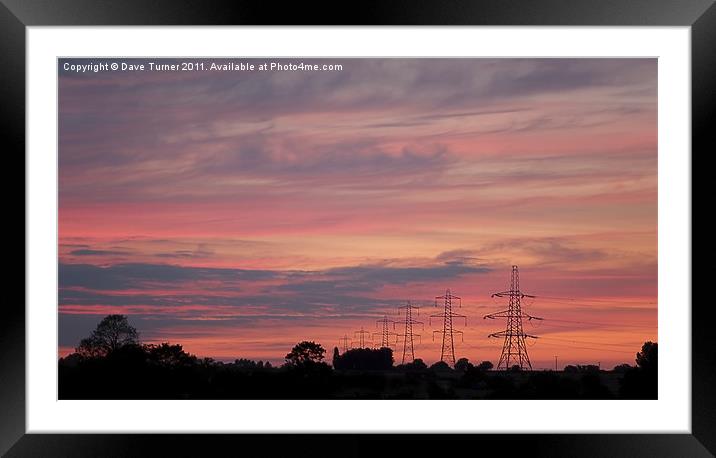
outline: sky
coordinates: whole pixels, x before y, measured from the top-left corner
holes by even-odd
[[[240,357],[279,363],[296,342],[315,340],[331,353],[343,335],[357,342],[356,330],[380,331],[377,319],[398,320],[394,332],[402,333],[398,308],[408,300],[420,306],[416,356],[430,363],[440,360],[440,320],[434,298],[448,290],[460,297],[466,321],[456,319],[456,357],[498,363],[503,341],[487,336],[504,329],[506,322],[482,317],[506,308],[506,300],[490,294],[509,289],[511,265],[519,265],[521,290],[536,297],[523,299],[523,311],[545,320],[525,322],[529,355],[535,369],[573,364],[634,364],[635,354],[646,340],[657,340],[657,59],[192,59],[205,64],[282,62],[343,65],[339,71],[105,71],[81,73],[64,69],[65,65],[105,61],[59,60],[59,355],[68,354],[108,313],[126,314],[145,343],[173,342],[195,355],[229,361]],[[128,59],[129,64],[178,63],[182,60]],[[403,347],[399,343],[395,356],[400,363]]]

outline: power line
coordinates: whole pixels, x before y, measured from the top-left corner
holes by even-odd
[[[578,302],[583,302],[587,303],[598,302],[607,303],[611,304],[618,303],[626,304],[635,302],[625,302],[619,299],[601,299],[589,298],[581,299],[577,298],[561,297],[538,295],[528,296],[538,299],[547,299],[559,301]],[[640,304],[655,305],[657,302],[649,301],[650,302],[643,301],[636,302]]]
[[[578,340],[572,339],[562,338],[550,336],[542,336],[543,339],[556,340],[571,343],[583,344],[592,345],[602,345],[627,348],[633,349],[634,347],[630,345],[624,344],[609,343],[603,342],[585,341],[577,339]]]
[[[649,329],[653,329],[656,327],[653,325],[647,325],[614,323],[607,323],[591,321],[579,321],[575,320],[555,319],[551,318],[545,320],[546,325],[552,322],[559,322],[579,324],[590,324],[604,326],[621,327],[642,328]]]
[[[548,341],[541,345],[544,345],[554,347],[562,348],[566,345],[571,348],[580,349],[584,349],[598,351],[603,351],[622,354],[633,353],[633,350],[615,350],[602,348],[598,348],[583,346],[579,346],[571,345],[560,342],[559,345],[555,344],[550,344]],[[543,339],[551,340],[549,338],[543,337]]]

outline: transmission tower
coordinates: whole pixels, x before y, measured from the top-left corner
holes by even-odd
[[[366,334],[371,335],[370,331],[365,331],[363,327],[358,331],[354,331],[354,336],[358,335],[359,341],[359,348],[366,348],[365,341],[365,336]]]
[[[420,334],[413,334],[413,325],[420,324],[424,328],[423,323],[412,318],[413,310],[416,310],[416,315],[419,307],[413,305],[409,299],[405,306],[398,307],[399,309],[405,309],[404,331],[403,338],[403,354],[401,364],[406,364],[406,356],[409,363],[415,361],[414,344],[414,337],[420,338]]]
[[[390,336],[395,336],[395,343],[397,343],[397,338],[398,334],[394,332],[389,332],[389,323],[392,323],[394,330],[395,328],[395,321],[388,319],[387,315],[382,319],[376,321],[376,325],[382,324],[381,333],[374,333],[374,335],[380,335],[381,337],[380,348],[391,348]]]
[[[521,308],[521,298],[526,297],[534,298],[534,296],[522,293],[519,288],[519,275],[518,266],[513,265],[509,290],[492,294],[492,297],[509,297],[508,309],[483,316],[486,319],[507,318],[507,325],[505,331],[490,334],[489,337],[504,337],[503,349],[496,369],[508,370],[514,365],[519,365],[520,369],[532,369],[525,343],[525,338],[538,338],[535,336],[524,333],[522,321],[523,317],[529,320],[542,320],[542,318],[532,316],[523,312]]]
[[[444,310],[442,314],[435,314],[430,316],[430,318],[443,318],[443,330],[433,330],[433,340],[435,333],[442,333],[441,361],[443,361],[454,367],[455,363],[454,340],[454,334],[460,334],[463,339],[463,332],[458,330],[453,330],[453,318],[464,318],[467,326],[466,316],[454,313],[453,310],[453,300],[457,300],[456,305],[461,308],[461,298],[451,294],[450,289],[447,289],[445,295],[441,296],[436,296],[435,301],[435,306],[438,307],[438,300],[441,299],[444,301]]]
[[[341,347],[344,354],[349,348],[349,343],[348,345],[349,339],[347,335],[345,335],[339,339],[339,342],[342,344]]]

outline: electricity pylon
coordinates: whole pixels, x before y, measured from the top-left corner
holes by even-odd
[[[424,328],[424,324],[419,321],[413,320],[412,316],[413,310],[416,310],[417,314],[418,314],[419,307],[413,305],[409,299],[405,306],[398,307],[398,309],[405,309],[404,331],[403,338],[403,352],[401,364],[406,364],[406,356],[409,363],[415,361],[414,343],[414,337],[421,338],[420,334],[413,334],[413,324],[420,324]]]
[[[391,345],[390,340],[390,336],[395,336],[395,343],[397,343],[397,338],[398,334],[394,332],[390,332],[388,324],[391,323],[393,324],[393,329],[395,329],[395,321],[388,319],[387,315],[382,319],[376,321],[376,325],[382,324],[381,333],[375,333],[372,335],[381,335],[381,339],[380,348],[390,348]]]
[[[369,331],[365,331],[362,326],[359,331],[354,331],[354,336],[358,335],[359,339],[359,348],[366,348],[365,341],[365,336],[366,334],[370,335],[371,334]]]
[[[508,309],[483,316],[486,319],[507,318],[507,325],[504,331],[491,334],[488,337],[504,337],[503,349],[496,370],[508,370],[514,365],[519,365],[520,369],[532,369],[525,343],[525,338],[538,338],[535,336],[524,333],[522,322],[523,316],[529,320],[542,320],[542,318],[532,316],[521,311],[521,299],[526,296],[531,298],[535,296],[522,293],[519,288],[519,275],[518,266],[512,265],[510,290],[492,294],[492,297],[509,297]]]
[[[342,345],[341,347],[344,354],[349,348],[349,343],[348,345],[349,339],[347,335],[345,335],[339,339],[339,342],[343,344]]]
[[[461,308],[461,298],[451,294],[450,289],[447,289],[445,295],[435,297],[435,305],[437,308],[439,299],[444,299],[444,310],[442,314],[434,314],[429,317],[443,318],[443,330],[433,330],[433,340],[435,333],[442,333],[442,338],[441,361],[448,363],[453,368],[455,364],[454,339],[454,333],[460,334],[463,339],[463,332],[458,330],[453,330],[453,318],[464,318],[467,326],[466,315],[455,314],[452,309],[453,305],[453,300],[457,300],[457,306]]]

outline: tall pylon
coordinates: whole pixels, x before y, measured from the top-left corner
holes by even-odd
[[[358,335],[359,343],[359,348],[366,348],[365,341],[365,336],[366,334],[371,335],[370,331],[366,331],[363,327],[358,331],[354,331],[354,336]]]
[[[463,339],[463,332],[458,330],[453,330],[453,318],[465,318],[465,326],[467,323],[466,316],[454,313],[453,310],[453,301],[456,300],[456,305],[461,308],[461,298],[452,294],[449,288],[444,295],[435,297],[435,306],[438,307],[438,300],[444,300],[443,304],[444,310],[442,314],[435,314],[430,316],[430,318],[443,318],[443,330],[433,330],[433,338],[436,333],[442,333],[442,338],[441,361],[448,363],[453,368],[455,364],[454,334],[460,334]]]
[[[388,319],[386,314],[383,319],[376,321],[376,327],[378,324],[382,325],[380,336],[381,336],[380,348],[391,348],[390,336],[395,336],[395,343],[397,343],[397,338],[398,334],[394,332],[389,332],[389,323],[392,323],[394,330],[395,328],[395,321]],[[379,333],[374,333],[375,336]]]
[[[412,305],[412,301],[408,300],[405,306],[399,306],[398,310],[405,309],[404,331],[403,336],[403,352],[401,364],[406,364],[406,358],[409,363],[411,363],[415,360],[414,341],[414,337],[421,338],[420,334],[413,334],[413,325],[418,324],[424,327],[422,322],[413,319],[413,309],[418,314],[419,307]]]
[[[538,338],[523,332],[522,318],[542,320],[542,318],[532,316],[523,312],[521,308],[521,298],[526,297],[534,297],[534,296],[522,293],[519,286],[519,273],[518,266],[513,265],[511,271],[510,290],[492,294],[492,297],[509,297],[508,309],[483,316],[486,319],[507,318],[507,325],[504,331],[491,334],[488,337],[504,337],[502,352],[496,370],[508,370],[517,365],[522,369],[532,369],[525,343],[525,338]]]
[[[350,338],[346,335],[345,335],[339,339],[339,342],[342,344],[341,347],[344,354],[349,348],[349,343],[348,345],[349,339]]]

